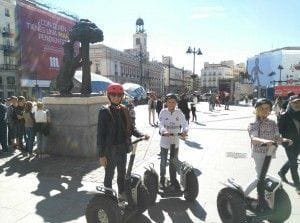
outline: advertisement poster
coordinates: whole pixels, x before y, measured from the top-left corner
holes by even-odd
[[[262,53],[247,60],[247,71],[251,78],[251,79],[255,86],[260,86],[267,87],[274,86],[278,85],[278,81],[286,81],[282,83],[284,83],[288,80],[292,79],[297,80],[300,76],[300,71],[297,66],[298,66],[300,59],[300,50],[286,50],[282,49],[282,50],[271,51]],[[278,69],[280,65],[281,69]]]
[[[22,79],[37,80],[51,80],[58,74],[60,66],[62,62],[63,54],[63,45],[68,39],[68,34],[70,30],[75,24],[74,20],[58,15],[22,1],[17,1],[16,10],[17,21],[19,33],[19,41],[20,47]]]

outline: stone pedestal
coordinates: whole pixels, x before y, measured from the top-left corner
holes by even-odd
[[[96,146],[97,138],[96,140],[97,132],[98,112],[101,105],[107,104],[108,100],[106,96],[94,96],[92,97],[45,97],[43,100],[45,107],[49,109],[51,121],[51,126],[50,133],[47,137],[45,148],[46,153],[56,155],[78,157],[95,158],[99,155]]]

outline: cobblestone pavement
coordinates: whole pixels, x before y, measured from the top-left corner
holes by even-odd
[[[209,112],[207,103],[202,102],[197,105],[198,122],[191,122],[189,135],[187,141],[181,141],[179,156],[181,160],[185,160],[192,164],[199,175],[199,195],[195,203],[190,203],[181,198],[162,199],[158,197],[155,206],[146,211],[142,215],[135,218],[131,222],[203,222],[220,223],[216,207],[216,197],[219,190],[223,187],[221,183],[230,177],[236,178],[244,186],[248,183],[250,178],[255,175],[252,161],[249,155],[250,142],[246,129],[248,124],[254,117],[251,106],[232,106],[228,112],[222,107],[213,112]],[[102,183],[104,174],[103,168],[99,168],[97,159],[92,160],[63,157],[51,157],[40,159],[25,156],[21,153],[0,155],[0,223],[51,222],[75,222],[80,223],[85,222],[84,212],[87,204],[91,198],[96,186]],[[158,129],[148,125],[148,115],[146,106],[136,106],[138,128],[150,135],[149,141],[143,141],[139,144],[133,171],[142,175],[145,167],[152,162],[159,171],[159,138]],[[291,199],[293,208],[291,218],[286,222],[295,223],[300,222],[300,201],[292,186],[284,183],[284,187],[287,191]],[[279,148],[277,154],[277,158],[273,160],[269,173],[276,176],[277,171],[286,159],[283,149]]]

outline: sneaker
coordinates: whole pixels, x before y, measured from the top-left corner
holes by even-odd
[[[279,177],[280,177],[283,182],[288,182],[287,178],[286,178],[285,174],[284,174],[280,172],[278,172]]]

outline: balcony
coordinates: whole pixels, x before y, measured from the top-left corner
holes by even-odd
[[[11,56],[15,51],[15,47],[11,45],[5,44],[7,45],[1,45],[1,48],[4,52],[4,56]]]
[[[5,26],[2,30],[2,36],[8,38],[14,37],[12,36],[14,35],[11,31],[11,30],[6,27]]]
[[[16,89],[16,85],[14,84],[8,84],[7,83],[6,88],[12,90]]]
[[[17,70],[17,65],[11,64],[0,64],[0,70]]]

